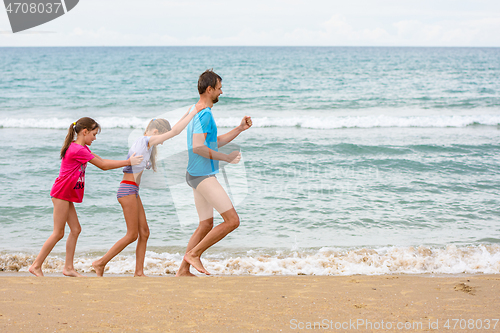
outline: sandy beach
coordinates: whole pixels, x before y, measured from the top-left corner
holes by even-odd
[[[219,276],[192,278],[175,278],[171,277],[149,278],[117,277],[93,278],[36,277],[3,274],[0,278],[0,332],[284,332],[307,331],[371,332],[384,331],[416,331],[455,332],[500,331],[499,314],[500,275],[432,276],[428,275],[334,276],[297,276],[235,277]]]

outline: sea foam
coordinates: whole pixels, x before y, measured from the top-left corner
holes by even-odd
[[[298,127],[314,129],[360,128],[391,127],[464,127],[472,125],[478,125],[495,126],[500,124],[500,115],[494,115],[486,114],[484,115],[446,115],[416,116],[395,116],[377,115],[355,116],[343,116],[311,117],[301,116],[285,118],[272,117],[253,118],[253,127]],[[217,125],[223,127],[233,127],[238,125],[241,120],[238,118],[223,118],[217,120]]]
[[[253,127],[298,127],[316,129],[359,128],[392,127],[432,127],[436,128],[451,127],[464,127],[474,125],[496,126],[500,124],[500,115],[490,114],[466,115],[438,115],[416,116],[392,116],[380,114],[380,115],[348,116],[329,116],[325,117],[309,116],[281,117],[253,117]],[[0,127],[9,128],[35,128],[58,129],[67,129],[74,119],[57,117],[44,119],[28,118],[0,118]],[[136,117],[102,117],[94,119],[104,128],[144,128],[151,119]],[[220,127],[234,127],[240,124],[242,118],[232,117],[219,117],[216,124]]]
[[[216,275],[320,275],[329,276],[344,275],[430,274],[500,274],[500,245],[461,246],[450,245],[440,248],[424,247],[392,247],[347,249],[328,248],[288,251],[249,251],[243,255],[234,255],[229,252],[205,255],[202,260],[207,270]],[[145,274],[150,275],[174,275],[184,257],[179,253],[159,253],[148,251],[145,260]],[[18,253],[0,255],[0,270],[14,272],[26,272],[29,266],[34,259],[33,255]],[[135,255],[119,255],[107,265],[105,274],[133,274],[135,267]],[[48,273],[61,272],[64,264],[63,256],[49,256],[43,266],[43,270]],[[98,258],[83,256],[75,256],[75,269],[85,273],[93,272],[91,262]]]

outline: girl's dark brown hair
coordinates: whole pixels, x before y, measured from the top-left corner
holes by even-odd
[[[101,129],[100,125],[94,120],[88,117],[84,117],[71,124],[68,130],[67,136],[66,136],[64,144],[61,150],[60,156],[62,160],[63,159],[67,150],[71,144],[75,139],[75,138],[83,129],[87,129],[88,131],[92,131],[97,128],[99,134]]]
[[[162,134],[167,132],[171,130],[171,128],[170,124],[167,120],[162,118],[157,118],[159,119],[152,119],[146,128],[144,135],[149,131],[152,130],[156,129],[158,130],[158,134]],[[157,171],[156,166],[156,159],[157,149],[155,144],[152,149],[150,158],[150,162],[153,169],[153,171]]]

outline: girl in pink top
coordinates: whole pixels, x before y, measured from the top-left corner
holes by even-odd
[[[141,163],[143,157],[132,155],[129,159],[120,161],[103,159],[90,151],[89,147],[100,131],[100,125],[91,118],[85,117],[71,124],[60,154],[62,161],[59,175],[54,184],[50,193],[54,207],[53,213],[54,227],[52,235],[46,241],[37,257],[28,270],[36,276],[43,276],[42,264],[57,242],[63,238],[66,222],[71,229],[66,244],[66,256],[63,274],[67,276],[82,277],[74,268],[73,262],[77,239],[81,229],[75,209],[74,203],[81,203],[83,199],[85,180],[85,171],[88,161],[103,170],[108,170]]]

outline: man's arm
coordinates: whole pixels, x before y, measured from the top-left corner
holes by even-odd
[[[215,160],[225,161],[229,163],[233,161],[239,154],[239,152],[235,151],[229,154],[225,154],[211,149],[207,147],[204,143],[206,138],[207,133],[193,133],[193,152],[199,155],[208,159]]]
[[[217,139],[218,147],[222,147],[230,142],[235,138],[242,132],[246,130],[252,126],[252,122],[251,117],[247,116],[245,116],[242,120],[240,125],[229,132],[225,134],[218,136]]]

